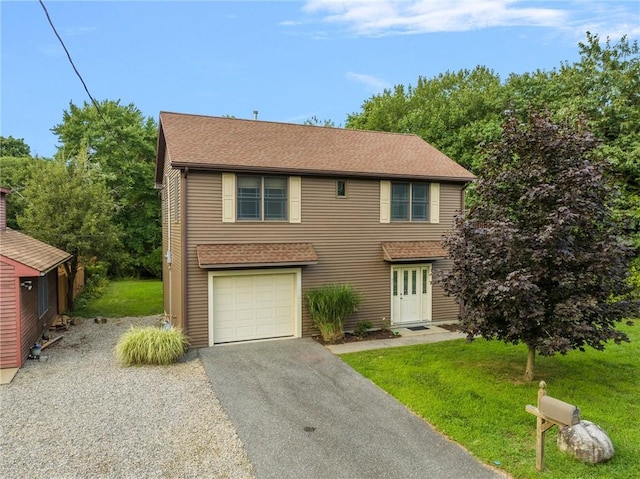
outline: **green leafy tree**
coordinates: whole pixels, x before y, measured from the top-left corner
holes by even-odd
[[[638,306],[627,298],[631,290],[628,280],[631,247],[621,239],[619,225],[611,209],[612,190],[607,180],[607,165],[594,154],[597,141],[584,125],[576,127],[568,122],[557,124],[546,114],[533,113],[523,124],[513,113],[505,123],[502,139],[490,147],[476,191],[477,203],[463,216],[457,218],[453,231],[445,237],[444,244],[452,260],[452,269],[439,278],[445,290],[456,297],[462,305],[461,326],[470,338],[477,336],[515,344],[524,342],[529,350],[525,378],[532,380],[535,354],[551,355],[589,346],[601,350],[607,341],[627,341],[626,334],[615,329],[616,323],[636,311]]]
[[[580,60],[572,64],[565,62],[559,67],[548,72],[538,71],[534,73],[510,76],[505,85],[506,95],[512,108],[523,114],[529,106],[548,109],[555,121],[569,121],[577,124],[584,119],[587,126],[599,141],[598,149],[602,157],[606,157],[613,167],[610,173],[614,175],[622,193],[615,205],[616,213],[626,229],[624,234],[631,238],[636,247],[640,249],[640,49],[637,42],[630,42],[626,36],[614,43],[609,39],[602,43],[598,36],[587,33],[586,41],[579,43]],[[635,258],[634,279],[640,292],[640,258]]]
[[[73,308],[73,286],[79,263],[87,262],[95,258],[99,260],[109,260],[115,257],[120,248],[119,229],[112,221],[116,206],[107,188],[100,166],[89,162],[86,153],[81,152],[74,158],[67,161],[60,157],[54,160],[33,163],[23,193],[26,205],[23,212],[18,218],[18,224],[23,231],[31,236],[61,249],[73,255],[73,259],[66,265],[68,284],[68,307]]]
[[[480,167],[478,160],[478,147],[484,143],[498,138],[500,133],[501,114],[506,108],[499,76],[485,67],[479,66],[472,70],[461,70],[457,72],[447,72],[430,79],[420,77],[415,87],[396,86],[393,90],[385,90],[382,94],[372,97],[363,104],[363,112],[347,116],[347,128],[366,129],[416,134],[464,166],[474,171]]]
[[[22,194],[28,177],[31,166],[33,163],[46,161],[40,158],[22,157],[0,157],[0,186],[7,188],[12,192],[6,199],[6,216],[7,226],[13,229],[19,229],[17,222],[17,218],[24,209],[24,198]]]
[[[336,127],[335,123],[332,120],[328,119],[322,120],[318,119],[315,115],[310,118],[304,121],[303,123],[304,125],[315,126],[332,127]]]
[[[51,129],[58,137],[61,144],[57,155],[64,157],[76,156],[85,144],[88,149],[90,163],[99,164],[106,178],[108,188],[112,193],[117,206],[114,222],[123,230],[123,251],[118,260],[112,263],[112,273],[118,275],[157,275],[161,268],[161,221],[160,202],[153,183],[157,137],[157,123],[151,118],[146,118],[133,104],[121,105],[119,101],[105,100],[99,104],[101,115],[93,105],[85,102],[82,108],[71,103],[68,110],[64,110],[62,122]]]
[[[640,249],[640,51],[637,42],[631,42],[624,36],[618,42],[609,41],[601,42],[598,36],[587,33],[586,40],[578,44],[580,59],[573,63],[565,62],[550,71],[539,70],[529,73],[510,75],[503,84],[497,75],[485,67],[444,73],[432,78],[419,78],[415,87],[399,85],[365,101],[360,112],[348,116],[346,127],[417,134],[475,173],[481,174],[484,162],[483,145],[500,139],[503,112],[508,110],[525,119],[530,108],[548,111],[554,121],[580,125],[583,120],[599,141],[597,151],[614,166],[608,173],[614,177],[622,193],[613,207],[625,229],[623,233]],[[640,292],[640,256],[634,262],[634,281]],[[468,197],[471,203],[476,200],[472,188]]]
[[[22,158],[31,156],[30,151],[30,147],[25,143],[24,139],[16,139],[11,136],[7,137],[0,136],[0,157],[17,157]]]

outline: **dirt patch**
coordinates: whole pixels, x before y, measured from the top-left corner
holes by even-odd
[[[458,324],[438,324],[437,326],[443,329],[445,329],[451,332],[461,332],[461,331]]]

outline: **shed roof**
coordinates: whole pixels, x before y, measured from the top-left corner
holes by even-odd
[[[396,178],[408,178],[470,182],[474,179],[474,175],[416,135],[314,126],[250,120],[161,112],[158,155],[156,170],[156,182],[162,182],[165,155],[169,155],[171,166],[233,171],[252,171],[316,175],[320,174]]]
[[[0,255],[25,265],[42,273],[46,272],[71,258],[71,254],[38,240],[18,231],[7,228],[5,232],[0,233]]]
[[[306,265],[317,263],[318,257],[311,243],[248,243],[246,244],[209,244],[197,245],[197,255],[200,268],[226,268],[249,267]]]

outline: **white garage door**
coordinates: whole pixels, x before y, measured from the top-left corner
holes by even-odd
[[[214,277],[212,283],[212,303],[213,343],[221,343],[283,337],[294,335],[295,304],[295,273],[280,273],[278,274],[266,274]]]

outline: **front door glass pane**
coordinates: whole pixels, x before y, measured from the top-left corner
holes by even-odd
[[[417,289],[416,291],[417,285],[417,272],[414,268],[411,273],[412,278],[411,279],[411,290],[413,295],[417,294]]]
[[[403,272],[403,294],[406,295],[408,294],[408,285],[409,279],[408,272],[409,271],[405,270]]]
[[[393,285],[393,296],[397,296],[398,294],[398,272],[394,270],[393,273],[393,281],[392,279]]]
[[[422,293],[425,294],[426,294],[427,290],[427,271],[428,270],[424,269],[422,271]]]

